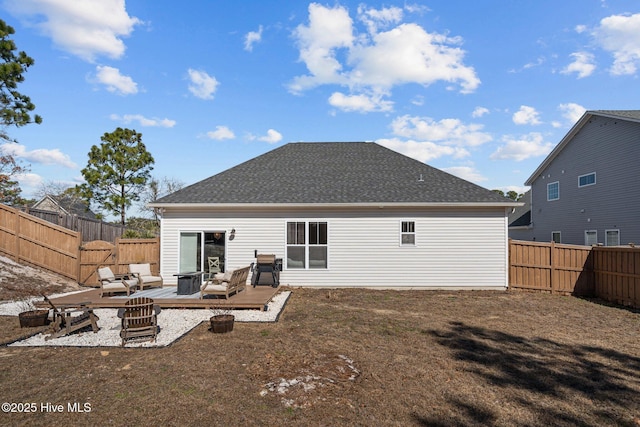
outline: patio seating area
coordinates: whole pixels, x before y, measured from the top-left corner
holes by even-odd
[[[152,317],[158,316],[147,329],[145,324],[134,325],[134,330],[123,332],[127,327],[123,323],[126,302],[135,303],[133,295],[131,298],[120,298],[125,304],[118,309],[108,308],[96,308],[94,312],[97,320],[98,332],[92,333],[91,328],[87,327],[52,339],[47,339],[50,330],[46,330],[8,345],[13,346],[40,346],[103,347],[164,347],[170,345],[199,325],[204,322],[209,322],[211,317],[221,312],[216,309],[160,309],[154,299],[152,305],[154,311],[147,313]],[[269,300],[265,311],[241,309],[233,310],[224,310],[225,314],[232,314],[235,318],[235,322],[245,323],[268,323],[277,322],[282,311],[292,292],[283,290]],[[6,315],[13,312],[17,309],[9,306],[17,306],[17,303],[0,305],[0,315]],[[134,308],[134,320],[144,314]],[[52,298],[52,300],[59,300],[71,295],[64,295],[64,297]],[[157,329],[153,329],[154,322]]]

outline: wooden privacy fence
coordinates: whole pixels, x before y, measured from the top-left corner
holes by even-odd
[[[122,236],[126,228],[121,225],[108,223],[95,219],[80,217],[77,215],[71,215],[49,211],[32,209],[28,209],[24,212],[52,223],[62,226],[71,230],[80,232],[84,241],[102,240],[111,242],[115,242],[115,239]]]
[[[115,244],[104,241],[94,241],[83,244],[80,250],[78,283],[89,286],[94,286],[98,285],[96,273],[97,268],[104,266],[110,267],[114,273],[128,273],[128,264],[139,263],[150,263],[152,274],[159,275],[159,267],[160,251],[159,238],[147,239],[123,239],[117,238]]]
[[[53,272],[72,279],[76,279],[78,272],[78,249],[81,243],[81,237],[80,233],[61,227],[44,220],[37,218],[13,208],[0,204],[0,253],[9,257],[18,262],[33,265]]]
[[[535,242],[510,240],[509,251],[509,262],[510,266],[509,277],[509,287],[563,294],[593,295],[593,265],[591,256],[591,247]]]
[[[115,273],[125,273],[130,263],[150,263],[152,272],[159,273],[160,238],[144,239],[126,239],[116,238],[114,243],[102,241],[82,242],[82,234],[54,224],[2,204],[0,204],[0,255],[9,257],[15,261],[44,269],[74,280],[81,284],[93,286],[98,284],[95,274],[97,268],[101,265],[113,267]]]
[[[622,247],[593,247],[593,259],[595,283],[595,296],[605,300],[618,304],[640,308],[640,248]]]
[[[618,304],[640,308],[640,248],[618,247],[581,246],[560,244],[509,240],[509,284],[510,288],[579,296],[594,296]]]

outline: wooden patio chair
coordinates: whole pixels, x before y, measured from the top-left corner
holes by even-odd
[[[159,285],[161,289],[163,286],[163,278],[160,276],[156,276],[152,275],[150,265],[149,263],[144,263],[140,264],[129,264],[129,271],[133,277],[135,277],[138,281],[138,286],[140,290],[144,290],[145,287],[150,287]]]
[[[249,266],[224,273],[217,273],[214,277],[209,279],[201,286],[200,299],[204,299],[204,296],[208,294],[213,295],[224,296],[228,299],[231,294],[240,292],[241,290],[245,289],[250,267]]]
[[[148,337],[150,341],[156,341],[158,331],[157,320],[157,315],[160,311],[160,307],[154,304],[153,299],[144,297],[135,297],[126,302],[124,308],[119,309],[118,315],[122,320],[122,329],[120,333],[123,347],[128,339],[144,337]]]
[[[85,307],[57,307],[50,299],[43,295],[45,301],[50,305],[53,310],[53,317],[52,328],[53,332],[44,338],[47,340],[63,336],[73,332],[90,326],[93,332],[96,333],[100,330],[97,324],[98,317],[93,312],[93,310]],[[78,315],[72,315],[75,313],[81,313]]]
[[[100,297],[103,297],[104,294],[118,292],[126,292],[128,297],[134,289],[135,290],[138,285],[138,280],[134,278],[132,280],[129,274],[122,274],[116,275],[112,272],[111,268],[107,266],[108,267],[102,267],[97,269],[97,275],[101,286],[100,289]]]

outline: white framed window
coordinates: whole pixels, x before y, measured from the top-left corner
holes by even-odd
[[[325,221],[288,221],[286,224],[286,269],[328,269],[328,223]]]
[[[610,229],[612,230],[605,230],[606,239],[605,240],[605,245],[608,246],[619,246],[620,244],[620,234],[619,230],[615,229]]]
[[[597,184],[596,183],[596,174],[595,172],[587,174],[583,175],[582,175],[578,177],[578,187],[583,187],[593,185]]]
[[[402,221],[401,226],[400,241],[402,246],[415,246],[415,221]]]
[[[561,232],[559,231],[553,231],[552,234],[551,240],[556,243],[561,243]]]
[[[559,193],[559,182],[557,181],[547,184],[547,201],[552,201],[557,200],[560,198]]]
[[[588,246],[597,245],[598,241],[597,240],[597,230],[585,230],[585,245]]]

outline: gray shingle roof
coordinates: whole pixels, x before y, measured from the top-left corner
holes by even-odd
[[[473,203],[504,204],[510,201],[493,192],[374,143],[355,142],[311,143],[290,143],[166,196],[153,204],[319,204],[414,203]]]
[[[601,115],[615,117],[619,117],[625,119],[636,120],[640,120],[640,110],[594,110],[589,112],[597,115]]]
[[[537,168],[529,178],[525,181],[525,185],[531,186],[535,180],[540,174],[559,154],[564,148],[589,121],[592,116],[601,116],[624,120],[635,122],[640,122],[640,110],[590,110],[585,112],[582,116],[563,138],[554,148]]]

